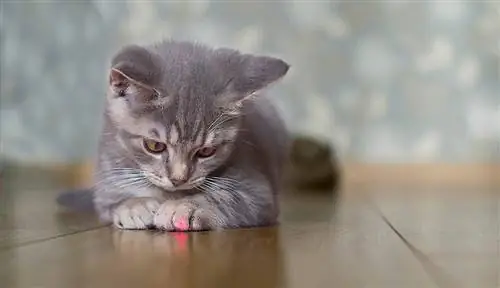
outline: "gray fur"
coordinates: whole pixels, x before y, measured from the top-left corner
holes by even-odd
[[[94,198],[95,207],[102,220],[112,222],[119,227],[127,229],[144,229],[152,226],[167,230],[205,230],[270,225],[275,224],[278,216],[277,194],[281,189],[282,175],[288,147],[288,135],[280,117],[269,101],[258,92],[266,86],[282,78],[290,68],[287,63],[275,58],[245,54],[229,49],[213,49],[200,44],[185,42],[164,41],[150,46],[128,46],[117,52],[111,63],[110,82],[95,177]],[[164,143],[169,147],[162,154],[154,155],[143,149],[143,137]],[[217,147],[216,155],[203,160],[192,156],[195,150],[201,147]],[[185,184],[173,188],[173,178],[187,180]]]

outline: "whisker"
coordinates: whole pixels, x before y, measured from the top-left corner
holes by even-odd
[[[126,168],[117,168],[115,169],[106,169],[102,171],[99,171],[98,175],[105,174],[114,174],[127,173],[131,173],[142,174],[145,172],[140,169]]]
[[[217,183],[227,183],[235,185],[241,184],[239,183],[241,182],[226,178],[210,177],[209,180],[214,181]]]
[[[226,209],[233,209],[234,211],[234,208],[237,203],[237,201],[231,192],[234,190],[232,190],[224,189],[214,182],[209,180],[208,182],[204,182],[202,186],[203,188],[208,190],[210,197],[211,197],[216,201],[220,203],[225,203]]]
[[[125,185],[127,186],[135,184],[133,183],[137,183],[148,180],[144,177],[129,177],[127,178],[106,178],[102,180],[97,182],[96,185],[103,184],[107,183],[107,184],[115,186],[120,186]]]
[[[143,182],[136,185],[138,186],[135,186],[135,189],[141,189],[151,187],[152,185],[149,181],[145,181]]]
[[[129,180],[119,181],[114,181],[109,184],[116,185],[134,185],[134,183],[140,183],[146,180],[144,179],[133,179]]]
[[[115,168],[104,169],[107,171],[122,170],[139,170],[137,171],[141,170],[139,168],[125,167],[113,167]]]
[[[129,183],[114,183],[113,185],[116,187],[123,189],[127,189],[131,187],[132,187],[135,189],[141,189],[146,187],[149,186],[149,182],[148,184],[147,181],[143,180],[138,180],[140,181],[137,181]]]
[[[228,117],[219,122],[217,125],[212,128],[212,130],[214,130],[225,123],[231,120],[238,118],[239,117],[233,116],[235,117]]]
[[[206,184],[213,185],[211,186],[217,188],[217,190],[225,190],[223,191],[229,192],[229,194],[236,192],[236,188],[233,186],[226,185],[212,181],[209,180]],[[217,192],[219,191],[215,191]]]
[[[207,130],[211,132],[213,131],[220,126],[230,120],[240,117],[240,115],[229,115],[221,114],[227,117],[224,117],[226,118],[220,116],[211,124]]]
[[[202,184],[198,186],[196,186],[193,188],[201,192],[205,192],[203,188],[203,184]]]
[[[111,175],[106,177],[100,179],[100,180],[96,182],[99,183],[107,181],[117,181],[130,180],[141,179],[146,178],[142,175]]]
[[[144,174],[136,173],[129,173],[125,174],[121,173],[108,173],[110,174],[105,174],[97,175],[96,178],[99,179],[123,179],[134,178],[138,178],[140,177],[145,178],[145,176]]]
[[[221,189],[222,188],[213,183],[207,182],[205,184],[204,182],[204,187],[209,189],[209,192],[216,193],[218,192],[216,191]]]
[[[228,116],[224,114],[220,114],[209,126],[209,127],[206,129],[210,131],[213,127],[217,125],[222,121],[225,119],[223,118]]]
[[[118,173],[111,173],[107,174],[103,174],[99,175],[96,176],[100,179],[107,179],[105,178],[112,179],[119,179],[130,178],[145,177],[145,175],[137,173],[130,173],[124,174]]]
[[[226,191],[232,192],[236,191],[237,186],[226,183],[216,182],[218,183],[211,183],[214,184],[221,189],[228,190]]]
[[[98,172],[100,173],[98,174],[110,174],[123,172],[124,173],[145,173],[141,170],[137,169],[128,169],[123,168],[119,169],[110,169]]]
[[[216,187],[220,189],[227,188],[223,186],[222,187],[221,183],[218,183],[217,181],[209,179],[205,179],[205,181],[206,183]]]
[[[234,188],[237,188],[240,184],[239,182],[233,179],[225,177],[221,177],[213,176],[212,177],[208,177],[208,180],[214,181],[214,182],[218,183],[220,182],[229,185]]]
[[[210,190],[214,190],[212,189],[217,187],[213,185],[214,184],[210,182],[205,180],[205,182],[204,183],[200,185],[200,187],[207,188],[209,188]]]
[[[214,121],[211,122],[213,123],[210,123],[207,129],[207,130],[211,130],[211,129],[215,124],[216,123],[224,116],[224,114],[220,114]]]
[[[208,178],[223,179],[224,179],[237,182],[237,180],[230,178],[226,177],[214,176],[209,176]]]

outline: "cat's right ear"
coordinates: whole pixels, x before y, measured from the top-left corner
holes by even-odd
[[[136,45],[131,45],[123,48],[114,56],[109,73],[109,87],[114,97],[125,97],[130,96],[138,101],[148,101],[153,92],[158,92],[153,88],[160,78],[160,70],[158,66],[159,61],[156,56],[146,49]]]
[[[131,90],[137,90],[138,86],[134,84],[134,80],[132,79],[123,72],[115,68],[111,68],[109,74],[109,87],[114,97],[124,97],[128,94],[134,93]]]
[[[154,88],[144,83],[138,81],[134,79],[128,75],[120,69],[116,68],[111,68],[109,74],[109,87],[111,91],[113,97],[126,97],[130,100],[133,98],[138,101],[147,101],[152,100],[152,97],[159,93]]]

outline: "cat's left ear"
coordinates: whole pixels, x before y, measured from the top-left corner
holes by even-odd
[[[233,88],[237,93],[248,94],[257,92],[265,88],[269,85],[279,80],[286,75],[290,67],[288,63],[280,59],[266,56],[242,55],[240,75],[235,80],[233,84]]]
[[[240,56],[238,63],[238,72],[235,73],[234,77],[228,87],[227,95],[222,100],[226,102],[226,108],[229,103],[230,108],[235,109],[242,106],[243,102],[258,95],[260,91],[284,77],[290,68],[289,64],[282,60],[277,58],[266,56],[257,56],[246,54]]]

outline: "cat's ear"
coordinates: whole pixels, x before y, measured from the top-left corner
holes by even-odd
[[[290,67],[289,64],[282,60],[277,58],[265,56],[247,55],[241,55],[240,72],[234,80],[232,88],[238,93],[245,95],[249,95],[257,92],[265,88],[269,85],[279,80],[286,75]]]
[[[111,68],[109,74],[109,87],[114,97],[125,97],[138,92],[138,91],[142,85],[133,79],[124,72],[117,68]]]
[[[109,86],[113,97],[132,97],[136,100],[141,101],[145,101],[150,100],[151,96],[158,93],[153,87],[153,86],[160,76],[152,55],[149,51],[139,46],[131,45],[133,46],[127,46],[118,52],[113,59],[109,74]]]
[[[157,92],[154,88],[145,83],[139,81],[131,77],[130,74],[131,73],[123,72],[131,69],[124,69],[127,63],[120,63],[123,65],[117,65],[111,68],[109,74],[109,86],[111,93],[112,97],[116,98],[119,97],[124,97],[141,101],[146,101],[153,97]]]
[[[273,83],[279,80],[285,76],[291,66],[281,59],[265,56],[257,56],[245,54],[240,56],[237,72],[235,72],[223,96],[220,100],[226,108],[235,112],[240,108],[245,101],[259,95],[259,92]]]

